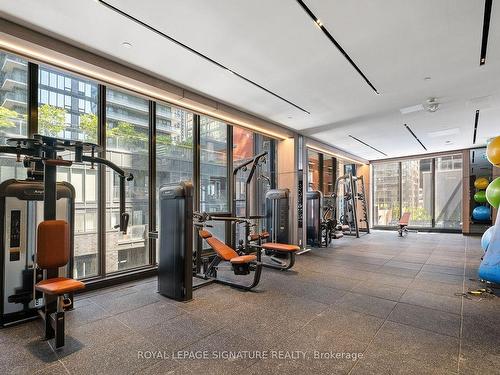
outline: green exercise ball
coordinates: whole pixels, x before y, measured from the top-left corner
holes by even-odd
[[[478,203],[484,203],[487,201],[486,196],[486,192],[483,190],[479,190],[481,191],[477,191],[474,195],[474,201]]]
[[[488,186],[486,190],[486,198],[489,204],[495,208],[499,208],[500,202],[500,177],[497,177],[496,179],[491,182]]]

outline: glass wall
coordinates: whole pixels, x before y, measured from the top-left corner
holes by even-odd
[[[39,66],[38,73],[38,133],[47,136],[97,143],[98,125],[97,115],[98,97],[98,85],[94,82],[48,66]],[[71,167],[58,167],[58,181],[66,181],[72,184],[75,189],[75,206],[74,277],[79,278],[97,276],[99,267],[97,224],[98,219],[97,204],[98,175],[96,169],[92,169],[88,166],[75,164]]]
[[[228,141],[227,128],[227,124],[218,121],[205,116],[201,116],[200,121],[200,211],[226,213],[229,211],[228,199],[228,168],[227,145]],[[217,237],[223,241],[226,240],[225,230],[226,226],[222,223],[216,223],[211,231]]]
[[[28,62],[20,57],[0,51],[0,144],[3,145],[8,138],[17,137],[26,137],[28,134],[27,121],[27,70]],[[11,178],[22,178],[26,177],[26,171],[21,164],[16,162],[14,156],[1,155],[0,160],[0,183]]]
[[[441,228],[445,228],[460,229],[462,224],[462,191],[463,187],[462,180],[462,156],[459,154],[436,158],[435,181],[435,213],[436,217],[435,222],[436,227]]]
[[[182,109],[164,104],[157,103],[156,108],[156,198],[156,208],[157,228],[161,227],[161,217],[159,213],[159,190],[162,185],[169,183],[176,183],[182,181],[193,181],[193,114]],[[158,260],[159,242],[157,241],[157,258]]]
[[[410,226],[426,228],[460,229],[462,220],[462,158],[460,154],[432,158],[412,159],[399,162],[376,163],[372,165],[373,177],[373,219],[374,225],[387,226],[397,226],[401,215],[406,212],[410,212]]]
[[[149,263],[148,237],[148,197],[148,176],[149,172],[148,158],[149,104],[147,100],[124,92],[108,89],[106,96],[106,157],[129,173],[133,173],[134,178],[126,184],[126,210],[130,215],[129,227],[126,234],[121,233],[116,227],[119,223],[119,179],[115,172],[106,167],[106,272],[114,272],[145,265]]]
[[[394,163],[373,164],[373,193],[374,209],[373,211],[374,225],[396,225],[400,218],[400,177],[399,162],[392,162]]]
[[[165,183],[193,180],[193,165],[198,162],[201,172],[199,186],[201,210],[228,215],[229,207],[230,173],[233,166],[261,151],[268,151],[267,161],[256,174],[255,183],[251,187],[252,213],[265,214],[264,194],[275,184],[275,145],[273,139],[203,116],[163,103],[154,103],[150,100],[120,89],[110,88],[88,79],[47,65],[39,65],[0,51],[0,144],[10,137],[28,137],[30,132],[71,140],[99,143],[106,148],[104,157],[135,176],[126,186],[126,212],[131,215],[127,234],[119,233],[119,179],[115,172],[106,167],[92,169],[89,165],[76,165],[58,168],[57,180],[71,183],[75,189],[75,278],[104,277],[111,273],[154,264],[155,253],[150,254],[149,231],[160,229],[161,222],[158,213],[158,188]],[[26,169],[12,157],[1,155],[0,160],[0,182],[10,178],[26,178]],[[223,222],[214,225],[213,232],[224,241],[227,227]],[[200,160],[194,160],[194,135],[200,133]],[[29,105],[38,106],[38,116],[28,125]],[[33,85],[35,92],[29,94],[28,77],[38,71],[38,79]],[[150,228],[150,207],[156,207],[156,227]],[[101,108],[105,108],[105,124],[99,116]],[[240,186],[235,189],[244,198],[244,189]],[[28,104],[29,97],[37,98],[37,103]],[[103,189],[104,196],[99,200],[99,189]],[[228,161],[230,147],[234,158]],[[99,240],[101,234],[106,241],[101,244]],[[156,135],[153,140],[149,135],[154,131]],[[151,177],[150,168],[155,170],[155,175]],[[155,149],[155,155],[150,155],[150,149]],[[102,198],[104,208],[99,206]],[[74,155],[63,155],[71,159]],[[234,134],[230,140],[227,134]],[[149,113],[154,110],[154,117]]]
[[[410,225],[422,227],[432,227],[432,159],[415,159],[401,162],[401,170],[402,192],[401,196],[402,202],[402,213],[410,212]]]
[[[200,122],[200,137],[201,159],[200,163],[201,177],[200,206],[202,211],[211,212],[228,212],[228,180],[227,182],[228,172],[227,143],[228,142],[227,131],[227,124],[218,121],[201,115]]]

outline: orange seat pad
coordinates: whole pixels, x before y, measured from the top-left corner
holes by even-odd
[[[80,290],[85,288],[85,283],[72,279],[61,277],[56,278],[47,279],[41,281],[35,285],[35,289],[43,293],[53,295],[61,295],[66,293],[70,293],[75,291]]]
[[[262,245],[262,248],[266,250],[270,250],[282,252],[295,252],[299,250],[301,248],[298,246],[289,244],[275,243],[269,242],[271,243],[266,243]]]
[[[230,262],[233,264],[242,264],[249,263],[255,261],[256,261],[257,257],[254,255],[244,255],[242,256],[238,256],[231,259]]]
[[[238,253],[233,249],[218,239],[214,237],[208,237],[210,238],[206,238],[206,241],[211,247],[223,260],[227,261],[231,260],[236,257],[238,257]]]
[[[401,218],[399,222],[399,225],[407,225],[409,224],[410,214],[409,212],[405,212]]]

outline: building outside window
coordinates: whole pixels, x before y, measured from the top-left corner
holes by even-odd
[[[175,183],[183,181],[193,181],[193,114],[182,109],[164,104],[157,103],[156,110],[156,198],[158,202],[156,206],[157,228],[161,227],[161,218],[159,210],[159,190],[162,185],[169,183]],[[157,241],[157,260],[160,241]]]
[[[149,264],[148,230],[149,216],[148,194],[149,156],[148,148],[149,134],[149,104],[148,100],[120,91],[112,89],[106,89],[106,158],[110,160],[134,176],[133,181],[126,181],[126,210],[130,215],[129,227],[126,234],[121,233],[116,227],[119,223],[119,177],[110,168],[106,168],[106,273],[129,269]],[[87,90],[86,86],[80,86],[81,90]]]
[[[399,162],[384,162],[373,164],[373,217],[374,225],[387,226],[396,226],[401,215],[406,212],[410,213],[410,226],[424,228],[461,229],[462,221],[462,154],[455,154],[432,158],[412,159]]]

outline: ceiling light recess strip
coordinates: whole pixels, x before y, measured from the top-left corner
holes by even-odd
[[[421,141],[415,134],[410,127],[406,124],[404,124],[405,128],[409,131],[411,135],[415,138],[425,151],[427,151],[427,149],[423,143]]]
[[[301,0],[296,0],[303,9],[306,12],[316,25],[335,46],[339,51],[348,61],[351,65],[364,80],[371,88],[376,94],[380,94],[376,88],[351,58],[339,43],[335,39],[330,33],[321,21],[316,16],[305,3]]]
[[[363,141],[358,138],[351,135],[348,135],[348,136],[357,141],[370,148],[383,155],[387,157],[388,155],[385,153],[374,147]]]
[[[348,160],[353,162],[357,164],[367,164],[364,162],[359,160],[353,159],[343,155],[337,154],[331,151],[325,150],[327,149],[320,148],[316,146],[308,144],[306,144],[306,147],[322,153],[327,154],[333,156],[337,158]]]
[[[152,90],[141,85],[137,85],[126,80],[112,77],[104,73],[99,72],[98,69],[90,69],[78,64],[67,61],[19,44],[11,42],[0,37],[0,48],[36,61],[48,64],[79,74],[106,84],[110,84],[125,89],[159,100],[190,110],[200,114],[207,115],[226,122],[232,125],[238,125],[275,138],[282,140],[290,138],[289,134],[278,133],[233,117],[225,115],[217,111],[211,111],[161,93],[161,89],[157,89]]]
[[[490,22],[492,6],[492,0],[485,0],[484,17],[483,22],[482,39],[481,44],[480,65],[484,65],[486,61],[487,48],[489,31]]]
[[[477,131],[479,120],[480,111],[478,110],[476,110],[475,115],[474,125],[473,140],[473,144],[475,144],[476,143]]]
[[[279,99],[296,108],[305,113],[310,114],[310,112],[289,100],[277,94],[263,86],[231,69],[219,62],[205,55],[191,47],[166,34],[146,23],[136,18],[122,10],[102,0],[98,0],[98,2],[115,12],[131,20],[147,29],[185,49],[199,57],[213,64],[220,68],[225,70],[252,85]]]

